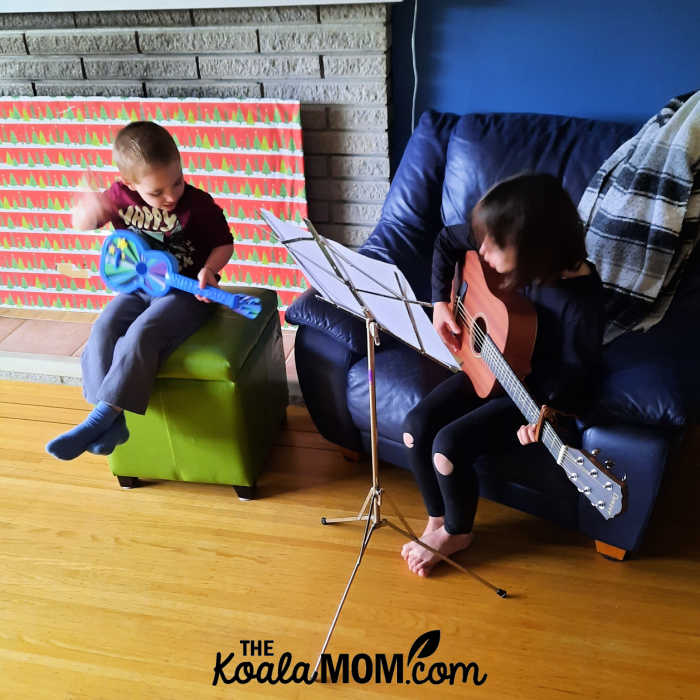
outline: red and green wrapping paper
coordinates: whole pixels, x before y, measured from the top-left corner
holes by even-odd
[[[113,183],[118,171],[112,166],[111,147],[116,132],[128,122],[141,119],[157,121],[171,132],[180,148],[186,181],[209,192],[225,212],[235,241],[235,253],[222,272],[222,283],[270,287],[278,293],[281,313],[306,287],[306,280],[284,247],[273,241],[257,210],[264,207],[280,218],[300,223],[307,213],[299,103],[295,101],[263,100],[209,100],[90,98],[0,98],[0,308],[43,309],[82,312],[98,312],[113,295],[98,276],[100,247],[109,230],[81,232],[72,229],[70,211],[76,193],[92,185],[103,189]],[[94,182],[87,183],[88,167]]]

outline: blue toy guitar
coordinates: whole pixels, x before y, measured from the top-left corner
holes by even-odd
[[[164,296],[171,287],[207,298],[222,304],[249,319],[257,318],[261,310],[261,302],[259,298],[248,295],[226,292],[210,285],[201,290],[197,281],[179,274],[177,260],[171,253],[149,249],[137,235],[125,230],[118,230],[106,238],[102,247],[100,263],[100,275],[107,286],[119,292],[128,293],[140,289],[153,296]]]

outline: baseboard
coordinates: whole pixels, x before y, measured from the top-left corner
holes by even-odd
[[[80,359],[76,357],[0,351],[0,379],[76,385],[81,385],[81,374]]]

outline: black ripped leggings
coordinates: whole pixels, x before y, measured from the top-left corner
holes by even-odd
[[[460,372],[445,380],[421,401],[407,416],[404,423],[404,432],[413,436],[413,448],[406,448],[407,461],[416,479],[429,515],[434,517],[445,516],[445,530],[451,534],[469,533],[472,529],[479,493],[477,477],[473,466],[476,459],[483,454],[504,449],[519,444],[516,434],[518,427],[526,422],[508,396],[484,400],[477,397],[466,374]],[[435,469],[432,458],[435,453],[442,453],[454,465],[451,474],[443,475]]]

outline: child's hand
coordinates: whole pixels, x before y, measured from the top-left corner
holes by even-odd
[[[536,424],[530,424],[526,425],[523,425],[518,429],[517,434],[518,439],[521,445],[525,445],[530,444],[536,442],[535,432],[536,428]]]
[[[203,289],[207,286],[219,287],[218,286],[217,280],[214,272],[209,268],[205,266],[200,271],[197,276],[199,283],[199,287]],[[195,295],[198,300],[207,303],[211,303],[211,300],[199,295]]]
[[[461,346],[461,329],[453,317],[451,313],[447,302],[435,302],[433,310],[433,325],[441,338],[450,350],[457,352]]]
[[[97,192],[88,191],[80,193],[76,198],[72,211],[72,225],[75,230],[88,230],[97,228],[103,224],[108,217],[108,215],[102,202],[100,196]]]

